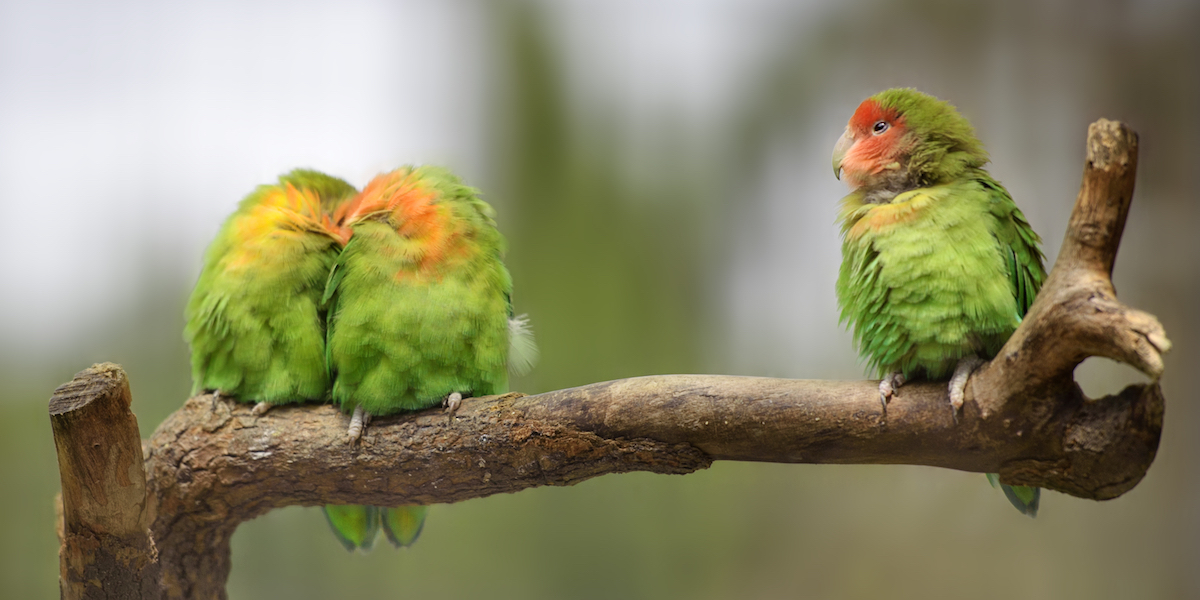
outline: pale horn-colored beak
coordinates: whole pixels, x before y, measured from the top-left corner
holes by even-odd
[[[840,180],[840,176],[842,169],[841,165],[847,152],[854,145],[854,139],[850,132],[849,127],[847,127],[843,134],[838,140],[833,150],[832,161],[832,166],[836,177]]]

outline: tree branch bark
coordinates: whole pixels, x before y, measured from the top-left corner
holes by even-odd
[[[1109,277],[1131,198],[1136,165],[1136,135],[1124,125],[1101,120],[1089,129],[1088,164],[1063,250],[1029,315],[995,360],[978,370],[967,386],[967,403],[957,424],[951,415],[944,383],[909,383],[890,405],[886,420],[881,418],[876,382],[812,381],[702,375],[668,375],[619,380],[529,396],[517,394],[468,399],[452,418],[436,410],[375,419],[357,446],[344,443],[348,418],[332,406],[290,406],[255,417],[249,405],[207,395],[194,397],[163,423],[145,444],[146,503],[162,570],[162,593],[169,598],[222,598],[230,566],[229,541],[237,525],[279,506],[339,503],[390,505],[451,502],[544,485],[569,485],[597,475],[633,471],[686,473],[707,467],[714,459],[797,463],[916,464],[999,474],[1007,483],[1037,485],[1088,499],[1111,499],[1136,486],[1152,463],[1161,433],[1164,401],[1157,381],[1169,343],[1156,318],[1118,303]],[[1114,358],[1145,371],[1154,381],[1096,400],[1086,399],[1072,378],[1075,365],[1092,355]],[[82,372],[73,386],[112,371]],[[64,505],[95,501],[64,492]],[[124,442],[136,442],[136,428],[124,433]]]

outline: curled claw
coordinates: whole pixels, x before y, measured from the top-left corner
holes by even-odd
[[[370,415],[360,405],[355,407],[347,433],[347,443],[352,444],[360,440],[367,424],[370,422]]]
[[[462,399],[462,394],[458,392],[453,392],[446,397],[442,404],[448,414],[448,418],[452,421],[456,412],[461,405]]]
[[[894,372],[885,376],[880,382],[879,387],[880,399],[882,407],[883,417],[886,418],[888,404],[892,397],[898,396],[898,389],[907,381],[901,372]]]
[[[252,408],[251,412],[253,416],[259,417],[265,414],[274,406],[267,402],[259,402]]]
[[[949,383],[949,400],[952,410],[952,416],[956,425],[958,421],[957,414],[964,404],[965,396],[965,387],[973,371],[986,362],[974,355],[970,355],[959,360]]]
[[[231,398],[233,397],[222,393],[220,389],[211,391],[210,402],[210,410],[215,411],[217,408],[217,404],[227,399]]]

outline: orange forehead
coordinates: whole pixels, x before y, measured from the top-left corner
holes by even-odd
[[[428,271],[440,264],[448,254],[452,256],[459,239],[458,227],[449,206],[438,202],[439,194],[437,190],[427,185],[415,171],[401,169],[375,177],[357,197],[336,211],[334,221],[347,228],[362,220],[385,214],[390,215],[389,221],[399,234],[411,242],[414,253],[417,257],[417,266],[423,272]],[[395,275],[399,278],[407,277],[408,273],[403,269]]]
[[[377,176],[352,200],[338,207],[334,213],[334,222],[348,226],[376,214],[393,213],[402,222],[421,217],[432,211],[436,193],[424,186],[416,174],[406,169],[399,169],[395,171]]]
[[[877,122],[883,120],[894,126],[904,123],[895,109],[882,107],[874,98],[869,98],[860,104],[849,122],[850,128],[856,132],[867,131]]]

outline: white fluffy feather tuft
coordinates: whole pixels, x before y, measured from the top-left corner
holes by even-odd
[[[520,315],[509,319],[509,345],[508,368],[510,374],[517,376],[527,374],[539,360],[539,353],[527,315]]]

